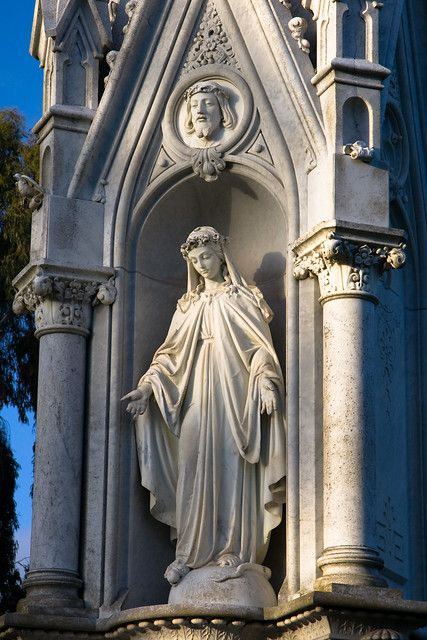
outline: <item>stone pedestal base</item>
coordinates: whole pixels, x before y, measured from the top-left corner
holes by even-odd
[[[114,612],[106,617],[97,617],[97,611],[76,610],[73,617],[59,613],[52,614],[8,613],[0,618],[0,640],[236,640],[405,640],[410,632],[427,624],[427,603],[404,600],[398,591],[372,587],[343,585],[329,585],[329,591],[307,593],[279,606],[263,608],[231,605],[205,604],[200,606],[197,593],[193,601],[183,605],[174,604],[149,606]],[[253,573],[248,571],[247,580],[253,579]],[[233,584],[233,578],[220,584]]]
[[[244,563],[236,567],[220,567],[216,565],[208,566],[190,571],[177,585],[172,586],[169,597],[169,604],[183,604],[194,603],[198,606],[207,605],[233,605],[245,607],[274,607],[277,603],[277,598],[269,580],[271,573],[268,568],[255,564]]]

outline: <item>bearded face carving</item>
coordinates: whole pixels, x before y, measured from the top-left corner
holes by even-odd
[[[185,130],[187,134],[194,134],[200,143],[200,146],[210,146],[218,142],[221,138],[224,129],[233,129],[236,123],[236,118],[230,104],[230,100],[226,91],[216,83],[211,82],[207,83],[199,83],[195,84],[185,93],[186,107],[186,111]]]

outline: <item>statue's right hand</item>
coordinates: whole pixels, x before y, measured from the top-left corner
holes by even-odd
[[[132,415],[133,419],[137,419],[138,415],[142,415],[147,409],[149,399],[152,393],[151,385],[147,384],[142,387],[143,388],[138,388],[132,391],[121,398],[121,401],[129,401],[127,406],[126,411]]]

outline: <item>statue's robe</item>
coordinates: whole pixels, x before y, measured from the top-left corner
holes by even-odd
[[[263,563],[271,530],[280,523],[285,495],[285,432],[283,379],[268,327],[269,310],[258,289],[232,285],[209,293],[189,294],[180,300],[165,341],[158,350],[148,371],[141,379],[151,383],[153,391],[147,411],[136,421],[136,437],[142,484],[151,492],[151,512],[154,517],[172,528],[172,535],[177,537],[176,556],[191,568],[201,567],[227,553],[235,554],[244,562]],[[278,407],[270,416],[261,415],[260,378],[269,378],[275,388]]]

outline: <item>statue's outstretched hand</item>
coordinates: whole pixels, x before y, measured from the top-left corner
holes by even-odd
[[[138,415],[142,415],[147,409],[149,399],[153,391],[152,390],[151,384],[145,382],[142,386],[132,391],[120,399],[123,401],[129,401],[125,410],[132,415],[133,419],[137,419]]]
[[[275,411],[277,410],[277,394],[273,383],[268,379],[263,379],[260,384],[261,408],[261,414],[271,415]]]

